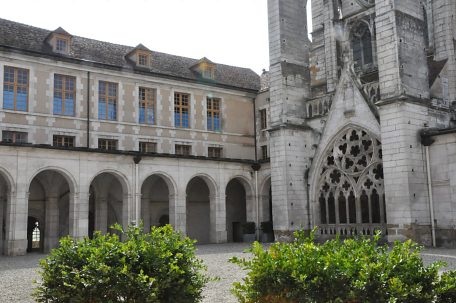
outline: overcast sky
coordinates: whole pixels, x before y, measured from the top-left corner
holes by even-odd
[[[268,70],[268,43],[267,0],[109,0],[11,0],[2,4],[0,18],[11,20],[51,30],[61,26],[71,34],[125,45],[134,46],[141,43],[152,50],[193,58],[206,57],[215,62],[250,68],[260,74],[263,68]]]

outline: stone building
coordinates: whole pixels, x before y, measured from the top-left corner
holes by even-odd
[[[0,244],[4,254],[15,255],[36,249],[47,251],[57,245],[59,237],[69,234],[78,238],[93,234],[94,229],[106,232],[115,221],[124,225],[142,220],[145,228],[170,223],[201,243],[214,243],[239,240],[240,226],[247,221],[257,221],[259,189],[266,193],[265,202],[269,207],[269,177],[255,167],[254,101],[260,86],[260,77],[251,70],[215,63],[206,58],[198,60],[155,52],[140,44],[135,48],[73,36],[62,28],[50,31],[0,19],[0,121],[2,141],[0,145],[0,227]]]
[[[276,237],[289,238],[290,232],[298,228],[320,227],[318,234],[323,239],[339,234],[345,236],[364,234],[370,235],[380,229],[389,241],[411,239],[427,245],[433,244],[451,246],[456,245],[456,132],[454,126],[456,99],[456,23],[455,19],[456,3],[450,0],[416,1],[392,0],[324,0],[312,1],[312,42],[309,41],[306,25],[306,1],[268,0],[270,53],[269,90],[262,93],[269,101],[270,120],[268,130],[271,164],[273,213]]]
[[[388,241],[413,239],[427,245],[456,246],[456,130],[454,126],[456,98],[456,3],[451,0],[319,0],[312,1],[312,40],[307,37],[306,0],[268,0],[270,53],[270,69],[259,77],[252,70],[215,63],[206,58],[198,60],[155,52],[142,45],[129,47],[73,36],[62,28],[50,31],[0,19],[0,122],[2,141],[0,145],[0,247],[5,254],[18,255],[34,249],[47,250],[56,246],[59,237],[69,234],[77,238],[92,235],[95,230],[106,232],[115,221],[124,225],[142,220],[145,228],[168,223],[202,243],[216,243],[239,240],[244,222],[272,222],[276,240],[288,240],[294,230],[319,227],[318,237],[325,239],[336,236],[371,235],[379,229]]]

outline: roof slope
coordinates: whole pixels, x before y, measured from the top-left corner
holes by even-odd
[[[0,47],[12,48],[21,50],[27,52],[62,58],[63,57],[98,63],[133,71],[135,70],[132,65],[127,62],[125,56],[135,48],[133,47],[104,42],[82,37],[74,36],[73,37],[70,55],[64,55],[52,52],[52,49],[45,41],[51,31],[3,19],[0,18]],[[143,72],[157,74],[170,77],[175,77],[198,82],[205,82],[194,72],[190,68],[199,62],[199,59],[195,59],[172,55],[153,51],[153,56],[150,69],[137,69]],[[215,80],[208,83],[217,86],[227,86],[235,88],[259,91],[260,83],[260,77],[250,69],[237,67],[221,64],[217,64],[215,76]]]

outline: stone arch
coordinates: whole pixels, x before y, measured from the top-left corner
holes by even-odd
[[[95,179],[100,175],[104,173],[110,174],[116,177],[117,181],[118,180],[122,187],[122,191],[126,194],[130,194],[131,192],[131,187],[127,177],[121,172],[117,170],[111,169],[105,169],[95,173],[90,180],[91,181],[87,184],[92,184]]]
[[[103,233],[114,231],[108,229],[112,224],[117,223],[121,225],[125,228],[130,222],[131,212],[129,208],[131,197],[130,191],[131,187],[127,177],[122,173],[116,170],[106,169],[97,172],[90,180],[89,187],[89,237],[91,237],[94,231],[99,231]]]
[[[205,243],[216,242],[216,207],[218,191],[217,183],[215,181],[212,177],[206,174],[196,174],[190,178],[186,186],[186,227],[187,235],[201,243]]]
[[[271,182],[271,176],[269,175],[263,179],[259,188],[260,210],[260,222],[264,222],[268,221],[273,222],[272,198],[271,191],[272,191]]]
[[[37,250],[47,252],[58,245],[59,238],[68,235],[73,235],[75,231],[73,230],[75,217],[74,212],[74,196],[77,191],[77,185],[72,175],[62,168],[54,167],[46,167],[40,169],[32,175],[28,185],[28,207],[27,230],[27,251]]]
[[[225,187],[225,200],[226,220],[227,242],[242,242],[242,225],[248,221],[252,222],[256,222],[256,208],[253,189],[248,179],[243,176],[238,175],[230,178]]]
[[[314,177],[312,194],[314,198],[314,217],[318,225],[322,226],[321,232],[327,234],[339,233],[343,235],[354,233],[373,234],[374,226],[360,226],[353,228],[349,224],[385,224],[387,219],[384,215],[384,200],[382,154],[381,143],[379,139],[366,129],[355,126],[350,126],[344,128],[334,136],[319,158],[318,166],[314,173],[316,177]]]
[[[350,32],[349,39],[351,46],[352,61],[353,61],[355,68],[362,68],[369,65],[374,63],[374,52],[375,54],[374,43],[373,30],[371,24],[365,20],[360,20],[354,24]]]
[[[34,178],[41,173],[45,171],[54,171],[62,175],[68,183],[70,190],[71,193],[75,193],[78,192],[78,184],[75,177],[74,178],[73,174],[64,168],[60,167],[52,166],[47,166],[39,169],[32,174],[28,181],[28,183],[29,187]]]
[[[144,226],[144,231],[148,232],[151,226],[161,226],[165,224],[171,224],[176,227],[174,207],[175,208],[176,203],[176,186],[174,180],[167,174],[163,172],[155,172],[145,177],[143,181],[142,181],[140,189],[141,193],[141,216]]]

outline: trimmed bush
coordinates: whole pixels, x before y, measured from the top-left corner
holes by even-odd
[[[396,242],[392,248],[378,245],[379,234],[372,239],[366,238],[361,239],[333,240],[320,245],[314,242],[313,235],[306,237],[303,232],[297,232],[293,243],[274,243],[267,251],[258,243],[254,243],[250,251],[253,255],[252,259],[231,258],[231,262],[239,265],[248,272],[242,283],[238,282],[234,284],[233,292],[240,302],[247,303],[261,302],[266,303],[383,303],[387,302],[408,303],[456,302],[455,272],[446,273],[440,279],[438,271],[443,264],[437,263],[424,267],[420,254],[420,247],[410,241],[403,243]]]
[[[121,242],[116,234],[109,234],[103,235],[96,233],[92,239],[86,238],[81,241],[76,241],[69,237],[60,240],[60,247],[51,251],[50,255],[40,262],[41,270],[41,281],[34,294],[35,298],[38,302],[88,302],[92,303],[105,302],[167,302],[188,303],[199,302],[202,298],[202,289],[208,280],[206,276],[200,272],[205,268],[200,260],[195,257],[194,241],[189,239],[174,231],[170,225],[158,228],[153,227],[150,233],[142,233],[142,227],[129,227],[125,232],[118,225],[113,228],[120,232],[125,240]]]

